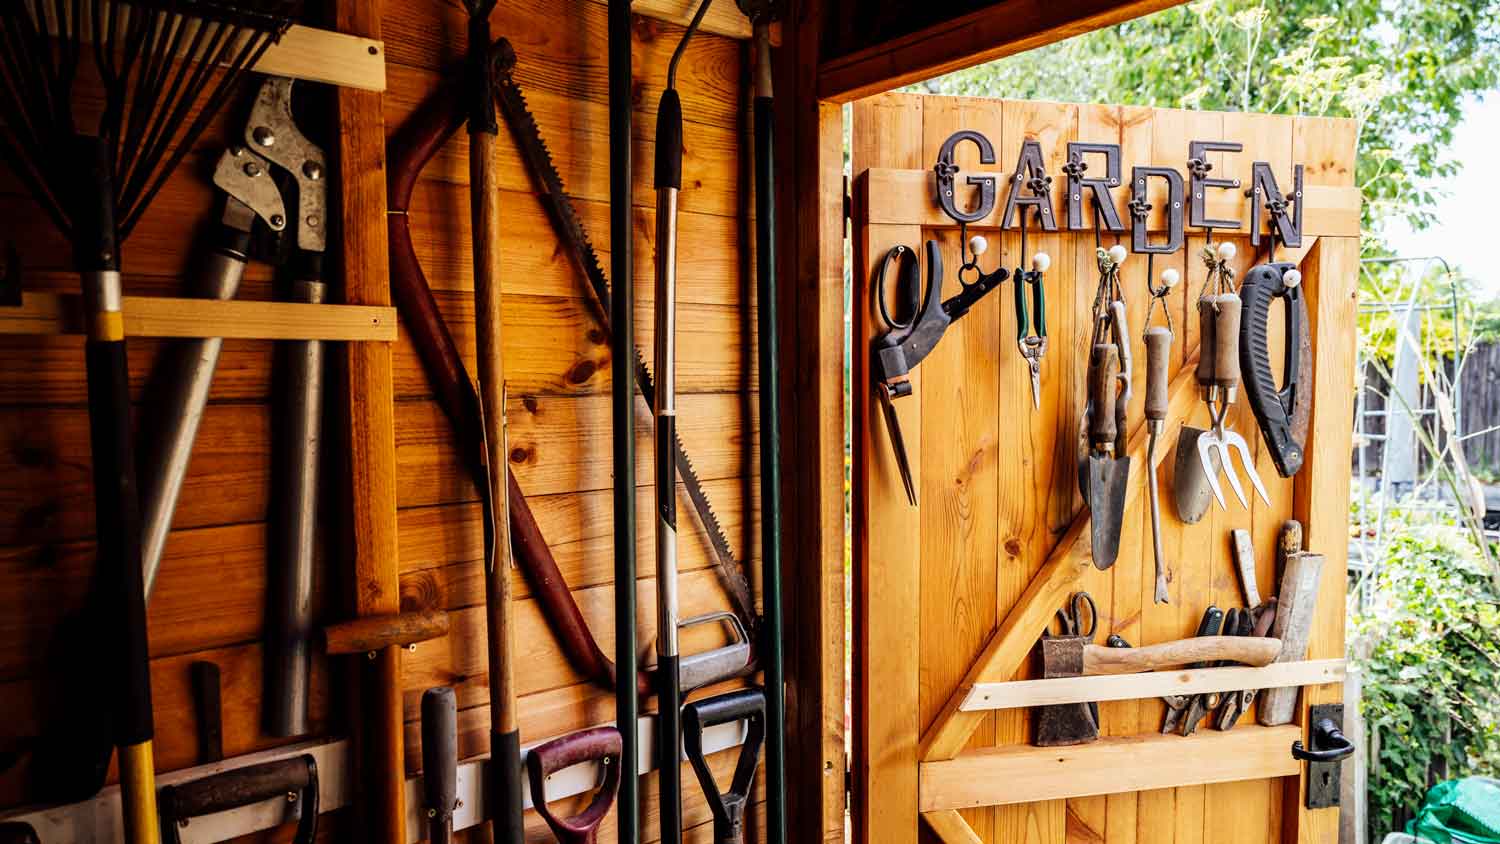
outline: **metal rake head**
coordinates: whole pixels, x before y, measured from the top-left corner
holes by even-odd
[[[71,236],[78,213],[72,193],[78,163],[65,156],[75,134],[95,134],[107,145],[113,185],[113,201],[120,240],[130,232],[153,197],[222,106],[242,76],[289,26],[298,5],[294,0],[10,0],[0,12],[0,151],[60,230]],[[95,126],[82,126],[75,114],[75,87],[81,68],[97,79],[105,98]]]

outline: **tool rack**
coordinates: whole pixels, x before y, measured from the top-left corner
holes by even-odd
[[[1236,842],[1310,841],[1314,813],[1302,808],[1302,765],[1289,754],[1302,726],[1261,727],[1248,717],[1231,731],[1160,736],[1161,693],[1304,685],[1303,705],[1339,699],[1342,678],[1345,534],[1360,197],[1353,183],[1353,123],[1339,120],[889,94],[855,102],[853,113],[854,370],[855,763],[853,810],[871,842],[910,841],[922,825],[946,842],[1068,839],[1113,841],[1126,823],[1141,842],[1168,840],[1181,825],[1221,830]],[[921,504],[910,506],[886,438],[880,405],[871,391],[865,351],[883,326],[872,300],[872,273],[889,248],[937,239],[948,271],[943,296],[954,295],[961,248],[958,226],[935,202],[931,163],[944,139],[962,129],[979,130],[995,145],[997,162],[983,165],[971,146],[959,145],[958,192],[973,174],[996,175],[1001,193],[992,215],[967,227],[991,240],[980,269],[1018,266],[1020,238],[1015,228],[1001,230],[1004,193],[1023,141],[1040,142],[1053,186],[1054,217],[1065,220],[1067,142],[1119,144],[1123,175],[1136,164],[1186,169],[1190,140],[1243,141],[1244,153],[1213,156],[1214,173],[1249,186],[1252,161],[1268,161],[1285,190],[1295,163],[1305,165],[1303,246],[1277,255],[1301,265],[1312,314],[1315,394],[1308,464],[1292,479],[1278,478],[1243,398],[1230,412],[1230,425],[1251,440],[1259,474],[1271,487],[1271,504],[1229,502],[1195,525],[1182,524],[1165,494],[1161,509],[1170,569],[1170,603],[1155,606],[1145,473],[1147,433],[1141,415],[1147,256],[1131,254],[1121,270],[1136,343],[1136,397],[1128,411],[1131,464],[1119,561],[1102,572],[1091,561],[1089,515],[1078,490],[1076,444],[1083,406],[1096,247],[1093,230],[1030,231],[1029,247],[1051,255],[1047,297],[1052,347],[1043,363],[1041,408],[1034,412],[1007,289],[974,306],[912,374],[913,396],[896,403]],[[1257,668],[1188,669],[1139,675],[1032,680],[1032,647],[1072,591],[1084,589],[1098,599],[1100,638],[1115,632],[1137,645],[1190,636],[1206,605],[1239,606],[1228,530],[1247,527],[1255,538],[1260,583],[1272,584],[1275,530],[1288,517],[1305,523],[1309,549],[1327,554],[1309,659]],[[1155,273],[1175,267],[1184,279],[1168,299],[1176,332],[1164,452],[1170,456],[1179,428],[1204,415],[1193,373],[1199,347],[1193,305],[1203,278],[1203,230],[1188,226],[1184,249],[1154,258]],[[1028,706],[1100,700],[1101,739],[1062,748],[1030,746]],[[1239,189],[1209,195],[1207,217],[1241,219],[1240,230],[1216,230],[1215,241],[1238,241],[1237,277],[1263,258],[1248,243],[1252,206]],[[1165,226],[1166,187],[1151,185],[1148,231],[1158,241]],[[1130,221],[1128,183],[1111,192],[1121,219]],[[1162,490],[1171,491],[1171,459],[1157,469]],[[1128,233],[1102,236],[1102,246],[1131,241]],[[1230,811],[1240,820],[1225,828],[1214,823]],[[1275,336],[1271,360],[1279,362],[1282,338]]]

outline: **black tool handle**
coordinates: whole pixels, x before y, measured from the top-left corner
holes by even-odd
[[[715,844],[742,844],[744,837],[744,814],[750,797],[753,780],[766,730],[766,700],[764,692],[755,687],[721,695],[687,705],[683,712],[683,733],[685,748],[713,816]],[[702,748],[703,731],[709,727],[739,720],[747,721],[747,736],[742,745],[729,791],[720,792]]]
[[[1160,325],[1147,330],[1144,337],[1147,356],[1147,374],[1144,407],[1145,419],[1153,421],[1162,421],[1166,419],[1169,405],[1169,395],[1168,391],[1171,348],[1173,337],[1170,330]]]
[[[1353,754],[1356,746],[1342,732],[1340,726],[1331,719],[1325,718],[1318,721],[1313,727],[1314,744],[1325,745],[1324,749],[1316,750],[1307,750],[1301,740],[1294,741],[1291,754],[1297,759],[1310,762],[1331,762],[1343,759]]]
[[[457,748],[456,695],[451,687],[436,687],[424,692],[421,703],[421,741],[423,785],[428,822],[428,836],[434,844],[448,844],[452,835],[452,817],[457,798]]]
[[[1112,343],[1102,343],[1092,346],[1088,374],[1088,393],[1090,402],[1089,419],[1089,437],[1091,445],[1097,449],[1112,448],[1117,435],[1117,427],[1115,415],[1116,386],[1119,364],[1117,347]]]
[[[675,88],[668,88],[663,92],[658,108],[655,141],[655,189],[660,190],[665,188],[680,189],[682,181],[683,123],[680,98]]]
[[[178,821],[215,813],[289,795],[300,795],[301,805],[295,844],[310,844],[315,839],[319,805],[317,767],[313,755],[298,756],[227,771],[181,785],[162,788],[160,798],[163,839],[169,843],[178,841]]]
[[[1199,357],[1195,372],[1196,380],[1201,387],[1207,388],[1214,385],[1215,363],[1217,348],[1216,342],[1214,297],[1204,297],[1197,300],[1200,334]]]
[[[554,739],[530,750],[526,762],[534,808],[549,826],[561,844],[591,844],[596,840],[598,828],[610,810],[619,788],[622,745],[621,733],[613,727],[598,727]],[[600,762],[606,776],[588,807],[573,817],[559,818],[548,809],[545,794],[545,781],[552,773],[574,765],[591,761]]]
[[[0,824],[0,844],[41,844],[34,829],[30,824],[22,822],[6,822]]]
[[[1194,635],[1196,637],[1205,637],[1219,635],[1225,616],[1224,611],[1211,604],[1206,610]],[[1199,661],[1189,665],[1188,668],[1202,668],[1207,666],[1209,662]]]
[[[1303,460],[1301,438],[1306,432],[1296,430],[1296,410],[1299,401],[1308,401],[1311,397],[1302,393],[1308,385],[1299,384],[1303,352],[1306,347],[1307,307],[1299,285],[1287,287],[1284,276],[1296,266],[1287,262],[1255,266],[1248,272],[1240,291],[1244,309],[1241,324],[1240,356],[1248,399],[1280,475],[1290,477],[1300,470]],[[1271,307],[1277,298],[1285,299],[1285,348],[1280,391],[1276,386],[1270,360],[1269,324]]]
[[[221,692],[221,673],[218,665],[210,661],[195,661],[190,666],[190,678],[193,691],[194,710],[198,729],[199,761],[201,765],[223,760]]]

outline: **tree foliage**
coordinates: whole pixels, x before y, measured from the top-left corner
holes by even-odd
[[[1444,154],[1461,119],[1464,97],[1493,89],[1500,78],[1500,0],[1199,0],[1159,13],[932,80],[918,87],[932,93],[1296,114],[1347,116],[1360,120],[1358,181],[1364,193],[1366,231],[1379,234],[1383,222],[1402,216],[1418,229],[1432,225],[1435,196],[1428,184],[1455,171],[1455,163]]]

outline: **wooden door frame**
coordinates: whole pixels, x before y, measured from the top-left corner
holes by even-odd
[[[779,175],[781,314],[783,381],[783,455],[800,470],[784,473],[783,558],[787,561],[788,683],[789,835],[797,843],[843,842],[848,796],[845,699],[844,626],[846,599],[844,575],[843,350],[846,329],[843,311],[844,239],[850,202],[843,172],[844,103],[936,75],[1027,50],[1179,4],[1182,0],[1091,0],[1069,4],[1004,0],[960,18],[829,60],[820,55],[823,20],[841,5],[834,0],[790,0],[781,47],[777,54]],[[1297,514],[1307,525],[1323,523],[1310,511],[1333,499],[1309,494],[1313,488],[1329,492],[1339,479],[1309,476],[1299,480]],[[1311,814],[1303,810],[1284,814],[1287,840],[1313,840],[1325,832],[1327,813]],[[1342,650],[1342,630],[1325,630],[1315,657]],[[1300,807],[1301,777],[1286,778],[1287,800]],[[1337,695],[1337,691],[1311,689],[1304,704]],[[1341,312],[1353,305],[1343,302],[1329,309]]]

